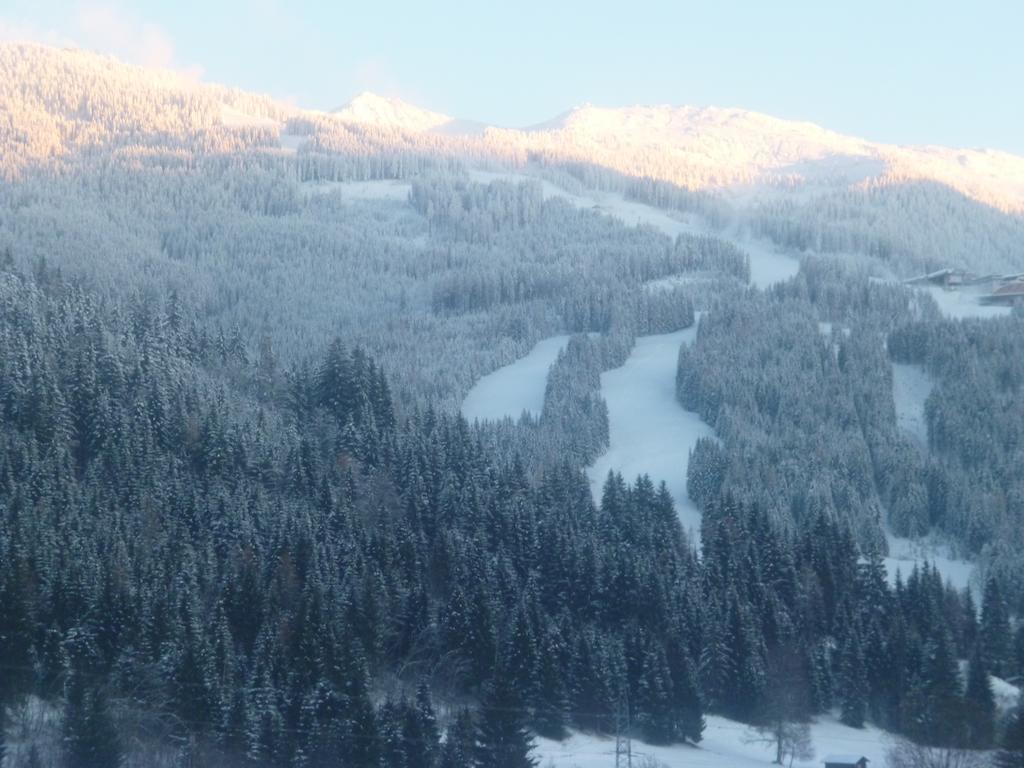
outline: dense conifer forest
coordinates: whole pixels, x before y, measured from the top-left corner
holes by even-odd
[[[554,464],[534,483],[520,464],[486,451],[481,434],[462,419],[427,410],[397,419],[386,377],[365,353],[336,340],[313,367],[293,367],[268,386],[257,356],[207,333],[172,295],[161,305],[104,301],[41,265],[35,274],[3,272],[0,366],[2,377],[0,631],[4,702],[15,719],[29,707],[62,706],[68,760],[82,766],[105,750],[130,754],[179,743],[182,759],[318,766],[343,754],[353,766],[414,754],[418,765],[450,765],[455,749],[498,749],[516,734],[560,735],[567,727],[609,730],[620,699],[629,699],[638,734],[653,742],[699,741],[706,711],[754,722],[766,715],[774,659],[792,653],[805,716],[839,705],[846,723],[874,722],[921,739],[992,745],[995,721],[986,671],[1020,675],[1024,642],[1013,636],[1007,601],[994,580],[986,589],[979,622],[970,595],[945,588],[934,569],[915,570],[890,588],[876,556],[863,556],[848,525],[810,505],[797,532],[776,525],[767,510],[728,491],[707,500],[700,549],[685,538],[665,490],[612,475],[596,507],[579,470]],[[460,723],[466,744],[439,741],[438,721]],[[955,659],[971,658],[966,687]]]

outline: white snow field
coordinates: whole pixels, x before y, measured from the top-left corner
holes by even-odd
[[[686,479],[689,454],[700,436],[714,437],[713,430],[694,413],[684,410],[676,399],[676,372],[680,345],[694,341],[697,323],[689,328],[675,333],[639,337],[624,366],[601,374],[601,393],[608,406],[610,427],[610,447],[587,470],[595,500],[600,501],[602,487],[611,469],[620,472],[628,482],[634,481],[639,474],[648,474],[656,485],[664,481],[673,497],[680,520],[692,541],[698,541],[701,517],[699,511],[686,494]]]
[[[461,411],[467,420],[501,420],[507,417],[518,419],[524,411],[538,417],[542,411],[549,369],[566,346],[570,337],[566,334],[547,338],[538,342],[526,356],[483,377],[477,382],[464,399]]]
[[[959,590],[971,587],[976,597],[980,597],[978,586],[973,578],[976,568],[975,563],[954,557],[948,545],[928,539],[917,540],[899,537],[887,531],[886,536],[889,548],[889,555],[884,560],[890,582],[894,584],[898,572],[906,579],[915,565],[922,566],[926,561],[936,568],[944,581],[950,583]]]
[[[718,716],[707,716],[704,737],[699,745],[651,746],[634,740],[632,744],[633,764],[639,767],[648,756],[668,768],[753,768],[772,765],[775,754],[769,745],[745,742],[752,734],[747,726]],[[816,755],[814,760],[793,762],[795,768],[820,768],[823,758],[829,754],[854,754],[869,758],[871,768],[886,768],[885,755],[890,742],[888,734],[870,726],[860,730],[846,727],[830,716],[821,718],[810,727]],[[538,738],[534,757],[539,759],[538,768],[611,768],[615,763],[615,742],[613,738],[574,733],[563,743]]]
[[[752,285],[763,289],[792,278],[799,272],[800,264],[797,259],[778,250],[775,246],[763,241],[747,238],[733,241],[738,247],[747,252],[750,258],[750,281]]]
[[[927,425],[925,414],[925,402],[936,384],[920,365],[893,363],[893,394],[898,426],[909,435],[923,450],[927,449],[928,442]]]

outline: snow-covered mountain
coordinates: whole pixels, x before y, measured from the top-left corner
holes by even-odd
[[[1024,212],[1024,158],[995,150],[890,145],[847,136],[808,122],[785,120],[742,109],[661,105],[612,108],[583,105],[542,124],[522,129],[501,128],[453,118],[396,100],[364,92],[332,115],[345,122],[369,124],[416,133],[429,132],[470,136],[482,133],[491,146],[508,145],[591,162],[634,175],[644,175],[684,184],[690,188],[731,190],[735,192],[810,191],[874,182],[887,183],[917,180],[940,182],[974,199],[1007,211]]]
[[[324,121],[327,125],[382,128],[376,144],[393,134],[404,149],[487,158],[490,164],[521,166],[530,157],[597,165],[626,174],[671,182],[692,189],[714,190],[745,203],[770,194],[806,198],[859,186],[925,181],[938,183],[1004,212],[1024,213],[1024,158],[995,150],[890,145],[847,136],[807,122],[785,120],[742,109],[692,106],[577,107],[545,123],[525,128],[503,128],[448,115],[366,91],[333,112],[322,113],[223,86],[193,82],[172,72],[130,66],[98,54],[31,44],[4,44],[0,52],[0,138],[10,150],[7,165],[64,155],[76,147],[94,147],[106,138],[116,145],[149,134],[187,138],[213,127],[275,130],[291,136],[290,119]],[[306,136],[326,128],[322,122],[301,132]],[[329,139],[320,146],[339,146]]]
[[[343,122],[374,125],[391,128],[397,128],[412,132],[421,132],[433,130],[452,122],[452,118],[446,115],[417,107],[399,99],[387,97],[364,91],[342,107],[330,113]]]

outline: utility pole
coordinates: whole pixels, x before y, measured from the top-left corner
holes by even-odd
[[[631,728],[630,711],[627,693],[623,690],[617,704],[615,725],[616,731],[615,768],[632,768],[631,735]]]

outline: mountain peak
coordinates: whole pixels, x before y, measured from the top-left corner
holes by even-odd
[[[452,122],[452,118],[446,115],[421,108],[397,98],[384,96],[364,90],[345,105],[332,113],[335,117],[344,122],[375,125],[402,129],[415,132],[423,132],[438,128]]]

